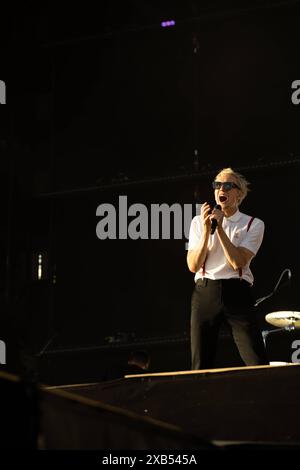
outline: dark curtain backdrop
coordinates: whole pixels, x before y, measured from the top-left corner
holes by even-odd
[[[96,207],[103,202],[116,203],[119,195],[128,195],[128,203],[193,203],[212,199],[210,184],[216,170],[230,165],[244,172],[252,184],[252,191],[242,207],[244,211],[266,221],[266,233],[263,245],[253,266],[256,279],[255,296],[259,297],[272,290],[282,270],[289,267],[293,274],[291,287],[261,307],[259,316],[282,307],[299,309],[298,289],[299,273],[298,226],[299,120],[300,107],[291,103],[292,81],[300,79],[299,44],[299,7],[266,9],[247,13],[199,15],[197,20],[187,21],[187,17],[179,18],[176,27],[165,30],[159,27],[157,8],[148,8],[148,13],[131,1],[131,7],[137,14],[121,26],[120,18],[108,28],[107,18],[113,18],[114,11],[106,2],[97,22],[92,12],[84,11],[82,25],[79,11],[75,8],[66,21],[51,8],[45,8],[40,17],[32,14],[27,20],[17,17],[11,57],[14,72],[11,84],[15,198],[12,228],[13,276],[13,292],[17,300],[17,315],[38,350],[52,338],[49,347],[101,343],[108,337],[124,332],[140,338],[180,336],[188,332],[190,296],[193,288],[193,275],[187,271],[185,240],[97,240],[96,235]],[[48,252],[48,278],[42,284],[30,283],[32,251]],[[167,177],[160,183],[121,186],[151,176]],[[171,176],[187,175],[199,170],[199,177],[172,180]],[[24,301],[31,318],[29,324],[24,315]],[[18,305],[20,294],[29,287],[29,291]],[[104,191],[104,184],[116,185]],[[103,189],[87,191],[93,185]],[[92,25],[89,30],[86,21],[88,16]],[[160,15],[173,12],[169,8]]]

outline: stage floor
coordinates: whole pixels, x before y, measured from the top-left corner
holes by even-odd
[[[203,441],[220,445],[225,444],[261,444],[300,445],[300,431],[297,418],[300,412],[299,398],[300,364],[287,364],[289,365],[227,368],[195,371],[182,371],[136,375],[108,382],[69,385],[56,387],[45,387],[45,391],[87,404],[98,403],[101,407],[106,405],[131,412],[138,416],[154,419],[175,427]]]

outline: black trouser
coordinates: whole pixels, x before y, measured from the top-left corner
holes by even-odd
[[[222,321],[226,321],[230,326],[234,340],[240,355],[244,363],[249,366],[256,365],[268,364],[262,337],[256,322],[250,283],[239,279],[217,280],[205,279],[198,279],[192,297],[191,330],[191,338],[192,370],[205,369],[213,367],[216,354],[218,334]]]

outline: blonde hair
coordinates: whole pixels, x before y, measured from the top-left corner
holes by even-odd
[[[224,168],[216,175],[215,180],[216,181],[218,177],[224,174],[233,176],[236,180],[237,184],[240,189],[240,196],[238,201],[238,205],[242,204],[241,203],[245,198],[250,190],[249,186],[250,184],[243,175],[235,171],[231,168]]]

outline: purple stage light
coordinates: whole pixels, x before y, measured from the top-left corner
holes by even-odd
[[[167,20],[169,21],[165,21],[161,22],[161,26],[164,27],[170,27],[175,25],[175,20]]]

